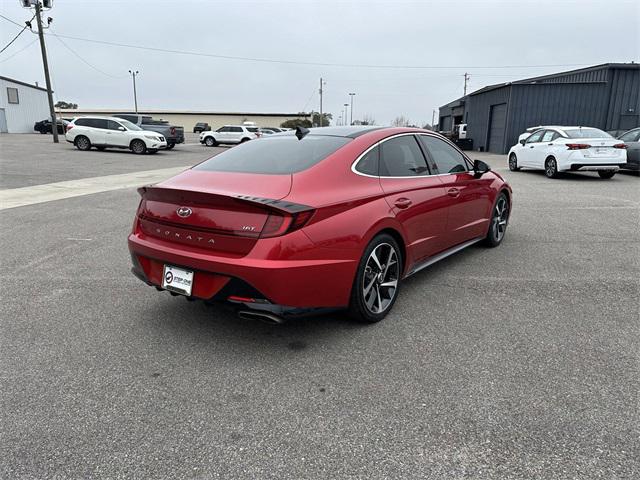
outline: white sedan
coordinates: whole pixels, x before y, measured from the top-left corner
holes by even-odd
[[[600,177],[607,179],[613,177],[620,167],[626,163],[626,145],[605,132],[595,128],[585,127],[542,127],[510,149],[508,156],[510,170],[515,171],[524,168],[543,170],[548,178],[557,178],[559,172],[572,171],[597,171]]]

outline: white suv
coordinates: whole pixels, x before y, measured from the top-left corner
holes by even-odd
[[[245,142],[260,137],[260,130],[258,126],[235,125],[226,125],[214,131],[208,131],[200,133],[200,143],[210,147],[216,146],[219,144],[236,144]]]
[[[95,146],[99,151],[108,148],[116,148],[129,149],[137,154],[154,153],[168,146],[164,136],[156,132],[144,130],[129,121],[120,118],[110,117],[76,117],[68,124],[65,136],[67,141],[74,144],[80,150],[86,151]]]

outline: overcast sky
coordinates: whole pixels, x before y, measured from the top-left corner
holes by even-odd
[[[321,75],[326,80],[324,110],[337,116],[354,91],[354,120],[368,114],[384,125],[400,114],[417,124],[431,123],[432,110],[462,95],[465,71],[471,75],[469,91],[491,84],[608,62],[640,61],[640,2],[636,0],[528,1],[319,1],[109,0],[54,0],[54,8],[45,14],[54,18],[50,31],[57,34],[95,40],[209,54],[334,65],[319,65],[261,62],[159,52],[63,39],[76,55],[53,36],[46,36],[56,99],[78,103],[81,108],[133,108],[130,68],[139,70],[138,95],[140,109],[174,109],[249,112],[295,112],[319,108],[318,85]],[[37,38],[27,31],[0,56],[0,74],[24,81],[45,84]],[[0,14],[21,23],[32,15],[15,0],[0,0]],[[0,43],[5,46],[20,29],[0,18]],[[433,68],[369,68],[334,64],[388,66],[439,67]]]

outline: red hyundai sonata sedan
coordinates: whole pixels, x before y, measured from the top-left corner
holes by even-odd
[[[422,129],[366,127],[327,127],[272,135],[234,147],[166,181],[139,189],[141,200],[128,241],[135,275],[149,285],[194,299],[235,303],[241,316],[279,323],[288,317],[330,309],[348,309],[353,317],[366,322],[377,322],[388,314],[397,298],[402,280],[427,266],[477,242],[494,248],[503,241],[511,209],[512,188],[484,162],[471,160],[444,137]]]

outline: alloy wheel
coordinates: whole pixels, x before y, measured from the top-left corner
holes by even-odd
[[[392,304],[397,291],[400,268],[398,260],[398,255],[395,248],[388,243],[381,243],[374,248],[366,262],[362,285],[362,290],[364,302],[368,310],[375,314],[379,314],[385,311]]]
[[[545,172],[547,176],[547,177],[552,178],[557,174],[557,168],[556,161],[554,158],[550,158],[546,160],[545,168]]]
[[[509,167],[511,171],[514,171],[518,170],[517,161],[517,156],[516,158],[515,154],[512,154],[509,159]]]
[[[85,137],[81,137],[76,140],[76,146],[81,150],[88,150],[90,147],[90,141]]]
[[[497,202],[494,210],[494,214],[492,219],[493,225],[493,235],[496,243],[499,243],[503,238],[506,231],[508,219],[509,208],[507,200],[504,196],[501,196]]]

